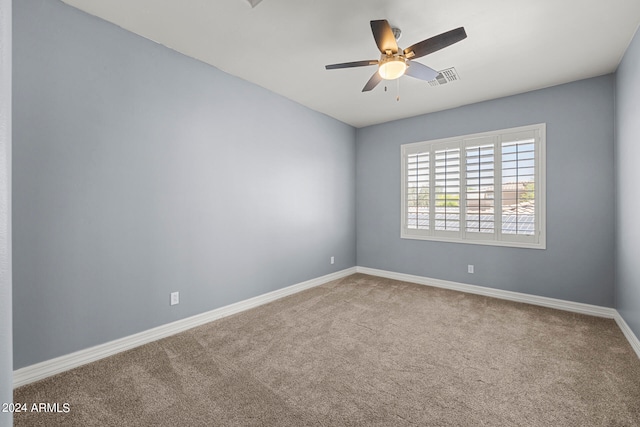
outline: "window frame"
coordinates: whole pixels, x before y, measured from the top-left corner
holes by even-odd
[[[406,144],[401,145],[401,238],[458,243],[537,249],[546,249],[546,123],[531,125]],[[510,143],[517,142],[519,137],[525,140],[533,138],[534,150],[534,231],[533,235],[503,233],[502,214],[502,183],[504,171],[502,167],[503,147]],[[493,184],[494,188],[493,209],[493,232],[475,232],[467,230],[467,158],[469,148],[493,145]],[[455,231],[437,230],[435,225],[436,193],[435,166],[437,151],[457,149],[460,154],[459,191],[459,229]],[[429,184],[428,229],[416,229],[408,227],[409,169],[409,156],[427,153],[429,160]]]

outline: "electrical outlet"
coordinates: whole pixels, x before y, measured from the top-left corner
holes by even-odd
[[[179,292],[172,292],[170,295],[170,305],[175,305],[179,304]]]
[[[468,273],[473,274],[474,272],[474,265],[468,265]]]
[[[335,259],[334,256],[331,256],[330,259],[330,263],[333,265],[335,263]]]

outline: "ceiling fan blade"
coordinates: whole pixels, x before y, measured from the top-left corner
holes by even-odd
[[[362,61],[358,61],[345,63],[342,63],[327,65],[324,67],[328,70],[333,69],[337,69],[357,67],[373,65],[377,65],[379,61],[377,60],[366,60]]]
[[[405,72],[405,74],[418,79],[428,81],[435,79],[439,72],[423,64],[416,62],[412,61],[408,61],[408,66]]]
[[[444,48],[465,39],[467,35],[463,27],[457,28],[417,43],[405,49],[404,50],[404,54],[411,59],[418,58],[429,54]],[[410,55],[412,51],[414,55]]]
[[[382,80],[382,78],[378,72],[379,71],[376,71],[369,80],[366,84],[362,90],[362,92],[365,92],[370,91],[376,87]]]
[[[399,49],[395,37],[391,28],[387,20],[375,20],[370,22],[371,27],[374,38],[379,49],[382,54],[384,54],[388,51],[391,51],[391,53],[396,54]]]

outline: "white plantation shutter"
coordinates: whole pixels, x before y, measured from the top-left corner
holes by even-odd
[[[466,182],[465,189],[466,225],[465,229],[467,233],[495,234],[495,200],[494,196],[495,172],[495,143],[488,143],[488,140],[483,143],[471,143],[465,147]]]
[[[430,229],[429,219],[430,184],[430,157],[429,153],[418,153],[407,156],[407,180],[405,189],[406,199],[406,222],[408,227],[415,229]]]
[[[494,132],[402,145],[403,171],[403,216],[401,237],[408,238],[520,247],[545,248],[545,200],[544,195],[545,125],[541,124]]]
[[[519,135],[504,135],[502,143],[502,216],[501,225],[503,234],[531,236],[535,234],[535,136],[525,132]]]
[[[435,201],[434,205],[435,215],[435,231],[460,231],[460,225],[460,148],[446,148],[435,151]]]

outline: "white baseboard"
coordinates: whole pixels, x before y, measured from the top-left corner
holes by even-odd
[[[207,312],[177,321],[106,343],[22,368],[13,371],[13,388],[19,387],[74,368],[139,346],[207,323],[221,318],[253,308],[322,284],[348,276],[357,272],[355,267],[347,269],[313,279],[242,301]]]
[[[425,277],[374,269],[363,267],[357,267],[357,271],[361,273],[419,284],[442,288],[507,300],[526,303],[573,312],[614,319],[617,313],[616,309],[538,296],[516,292],[497,289]]]
[[[640,359],[640,341],[636,335],[633,332],[626,322],[618,312],[615,318],[614,316],[615,320],[621,330]]]
[[[640,341],[627,324],[616,309],[581,303],[503,290],[425,277],[363,267],[356,267],[357,272],[370,275],[403,281],[424,285],[442,288],[507,300],[525,303],[572,312],[600,317],[614,319],[640,359]]]
[[[22,386],[83,365],[204,324],[234,314],[238,313],[301,291],[348,276],[357,272],[370,275],[459,291],[502,299],[532,304],[561,310],[614,319],[640,359],[640,342],[616,309],[508,291],[430,278],[363,267],[354,267],[326,275],[194,316],[164,325],[126,337],[35,364],[13,371],[13,388]]]

